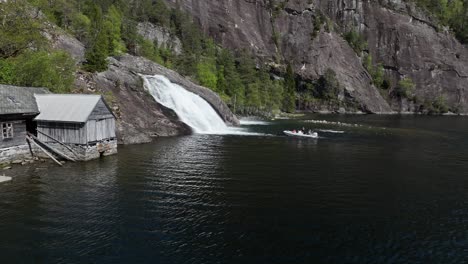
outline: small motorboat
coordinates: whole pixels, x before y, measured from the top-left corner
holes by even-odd
[[[297,137],[315,138],[318,138],[318,133],[314,132],[313,132],[309,134],[303,133],[302,131],[296,132],[291,131],[287,130],[283,131],[283,133],[288,136]]]

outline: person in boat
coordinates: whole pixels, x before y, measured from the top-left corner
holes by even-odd
[[[312,132],[309,128],[308,133],[308,135],[312,135]]]
[[[292,133],[296,133],[296,132],[295,128],[293,131],[292,129]]]

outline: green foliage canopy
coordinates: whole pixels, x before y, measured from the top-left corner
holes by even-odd
[[[65,92],[70,91],[74,79],[75,63],[67,53],[54,51],[49,47],[45,38],[42,33],[47,25],[38,12],[37,14],[26,1],[20,0],[16,1],[9,1],[0,3],[0,15],[3,19],[3,23],[0,23],[0,83],[13,85],[46,87],[55,92]]]

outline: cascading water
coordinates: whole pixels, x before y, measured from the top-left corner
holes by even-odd
[[[227,134],[232,132],[208,102],[196,94],[190,92],[178,85],[170,82],[170,80],[163,76],[159,75],[153,76],[143,76],[144,81],[147,89],[157,102],[175,111],[181,121],[188,125],[193,129],[195,133],[210,134]]]

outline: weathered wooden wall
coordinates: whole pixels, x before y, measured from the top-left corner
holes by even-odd
[[[47,122],[39,121],[37,129],[38,131],[48,135],[64,143],[73,144],[87,144],[87,139],[86,128],[85,124],[77,123],[69,123]],[[54,142],[54,141],[38,132],[38,137],[40,141],[47,142]]]
[[[105,139],[111,139],[116,137],[115,128],[115,120],[112,116],[112,118],[97,120],[90,120],[86,123],[87,137],[88,142],[94,142],[101,141]]]
[[[9,120],[11,121],[5,121],[5,122],[9,123],[13,123],[13,138],[5,139],[4,140],[1,134],[0,135],[0,148],[7,148],[15,146],[23,145],[27,144],[26,141],[26,121],[24,120],[13,120],[15,121]],[[3,121],[0,121],[1,124]]]
[[[44,142],[54,142],[54,141],[41,133],[48,135],[58,140],[63,143],[72,144],[82,144],[84,145],[97,142],[108,139],[112,139],[116,137],[115,126],[116,128],[114,117],[106,119],[98,120],[89,120],[86,124],[74,123],[39,122],[38,123],[38,134],[39,139]]]

